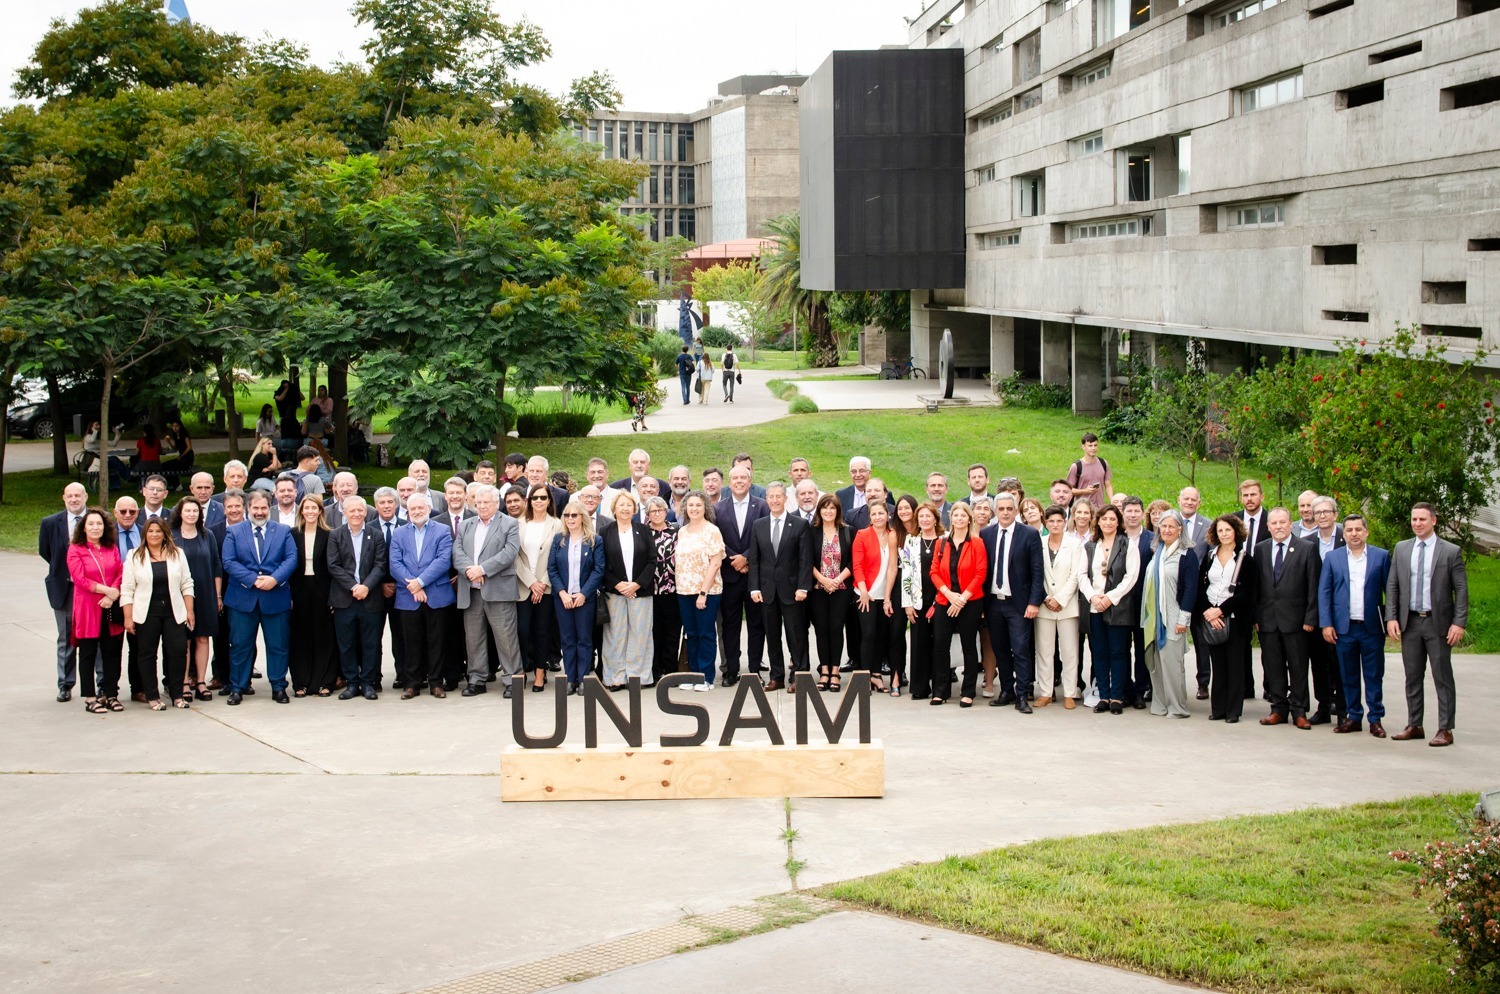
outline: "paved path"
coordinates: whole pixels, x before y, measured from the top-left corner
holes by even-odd
[[[765,385],[772,379],[796,379],[808,371],[770,371],[746,369],[742,371],[744,382],[736,386],[734,403],[724,402],[721,381],[715,381],[707,404],[698,404],[696,394],[691,395],[691,403],[683,405],[679,380],[675,376],[659,381],[665,396],[661,409],[647,417],[648,434],[672,431],[709,431],[769,422],[788,415],[787,402],[776,398]],[[627,420],[596,425],[590,435],[597,436],[632,434],[631,422]]]
[[[501,805],[496,769],[510,737],[510,703],[494,693],[475,699],[299,700],[273,705],[266,687],[235,709],[218,700],[191,710],[87,716],[78,702],[53,703],[54,629],[37,557],[4,552],[0,561],[0,806],[7,857],[0,866],[0,989],[7,991],[397,992],[432,986],[715,911],[786,890],[783,806],[776,800]],[[1500,657],[1464,655],[1454,661],[1461,701],[1457,747],[1449,749],[1281,727],[1209,724],[1200,702],[1191,721],[1046,708],[1028,718],[1008,709],[944,707],[878,696],[872,702],[874,734],[886,744],[887,796],[879,800],[800,800],[793,815],[806,887],[903,865],[1032,839],[1496,785],[1500,724],[1483,719],[1500,711]],[[878,962],[920,989],[939,958],[911,956]],[[1389,656],[1386,686],[1393,728],[1403,720],[1399,657]],[[722,689],[696,696],[720,730],[732,695]],[[549,728],[542,695],[526,695],[533,727]],[[773,704],[784,728],[792,723],[791,698],[778,693]],[[645,735],[652,741],[667,722],[648,708]],[[581,701],[572,700],[570,737],[582,735]],[[738,990],[765,989],[749,971]]]

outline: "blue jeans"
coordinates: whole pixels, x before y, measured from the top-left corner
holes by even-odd
[[[1383,703],[1384,651],[1384,636],[1368,630],[1363,623],[1351,621],[1348,632],[1338,636],[1335,647],[1344,688],[1347,721],[1362,721],[1367,715],[1370,722],[1382,721],[1386,712]],[[1364,694],[1360,694],[1362,678]]]
[[[244,611],[231,608],[227,610],[230,624],[231,660],[230,688],[242,692],[249,687],[255,658],[255,634],[258,626],[264,638],[267,654],[267,672],[273,691],[284,691],[288,685],[290,610],[268,615],[258,607],[251,611]]]
[[[1102,615],[1090,613],[1090,642],[1093,655],[1095,684],[1099,698],[1104,701],[1124,701],[1128,688],[1128,677],[1132,636],[1132,626],[1107,625]]]
[[[681,388],[683,405],[690,404],[691,385],[692,377],[692,373],[680,373],[679,376]]]
[[[715,675],[715,661],[717,649],[717,636],[716,621],[721,595],[706,595],[704,608],[699,609],[696,604],[697,595],[678,594],[678,600],[687,654],[687,664],[690,670],[702,674],[708,683],[712,683]]]
[[[563,606],[560,601],[555,605],[560,637],[560,643],[567,682],[573,685],[581,684],[582,679],[591,672],[593,651],[593,631],[597,598],[597,593],[587,598],[582,606],[570,609]]]

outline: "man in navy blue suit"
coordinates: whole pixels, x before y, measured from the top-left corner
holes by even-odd
[[[1030,714],[1035,665],[1033,627],[1044,593],[1042,550],[1039,533],[1033,527],[1017,522],[1018,503],[1013,493],[1004,490],[994,497],[996,520],[980,532],[990,566],[985,592],[986,621],[999,675],[1001,693],[990,701],[991,708],[1013,703],[1020,713]]]
[[[291,529],[271,520],[270,495],[258,489],[248,495],[248,520],[228,527],[221,557],[226,578],[224,601],[230,625],[231,663],[229,705],[238,705],[251,680],[257,627],[264,638],[267,655],[267,670],[276,703],[289,703],[287,692],[291,599],[289,581],[300,560]]]
[[[456,601],[454,586],[448,581],[451,566],[452,534],[446,526],[430,523],[431,498],[418,492],[410,497],[407,508],[410,521],[395,531],[388,554],[388,580],[395,583],[394,610],[400,620],[406,649],[403,700],[416,698],[424,684],[429,684],[432,697],[445,698],[443,671],[447,618]]]
[[[1324,558],[1319,581],[1319,621],[1325,641],[1335,646],[1344,688],[1346,719],[1335,727],[1337,733],[1358,732],[1368,704],[1369,733],[1378,738],[1386,738],[1382,722],[1384,711],[1382,695],[1385,630],[1382,607],[1390,569],[1390,557],[1386,550],[1367,544],[1368,528],[1361,514],[1350,514],[1344,519],[1344,546],[1334,549]]]
[[[71,690],[76,681],[77,653],[72,644],[72,608],[73,586],[67,564],[68,549],[78,522],[86,510],[88,494],[82,483],[72,482],[63,491],[64,509],[42,519],[39,530],[38,554],[49,564],[45,584],[49,604],[53,610],[57,629],[57,702],[71,701]],[[94,665],[90,659],[85,665]]]
[[[749,554],[754,523],[770,513],[765,501],[750,494],[750,472],[747,465],[741,464],[731,469],[729,476],[729,493],[714,506],[715,521],[723,537],[726,557],[721,572],[723,579],[723,594],[720,603],[720,616],[724,657],[722,685],[727,687],[736,685],[740,676],[740,634],[742,619],[747,623],[749,634],[749,658],[751,672],[758,673],[762,670],[765,638],[763,612],[750,598],[749,575]]]

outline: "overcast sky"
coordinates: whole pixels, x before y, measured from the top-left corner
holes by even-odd
[[[922,0],[757,0],[729,3],[631,3],[609,0],[494,0],[494,7],[508,22],[525,18],[541,27],[553,46],[553,58],[521,74],[525,80],[560,93],[572,78],[598,68],[611,72],[624,95],[624,109],[686,112],[703,106],[724,78],[775,71],[811,73],[833,49],[861,49],[906,42],[904,16],[917,17]],[[269,33],[306,44],[315,63],[326,65],[342,60],[362,60],[363,35],[350,18],[347,0],[185,0],[195,23],[255,40]],[[89,3],[78,0],[5,0],[5,29],[0,34],[0,106],[13,103],[13,79],[54,17],[70,19]]]

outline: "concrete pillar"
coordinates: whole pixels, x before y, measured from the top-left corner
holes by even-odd
[[[1205,339],[1205,366],[1208,371],[1224,374],[1245,370],[1247,367],[1245,343],[1215,339]]]
[[[938,342],[941,336],[943,311],[929,311],[926,307],[930,291],[914,289],[911,293],[911,315],[910,354],[916,365],[928,371],[929,375],[935,377],[938,366]]]
[[[1070,340],[1071,326],[1067,324],[1043,321],[1041,325],[1041,381],[1044,385],[1069,383]]]
[[[1072,337],[1072,390],[1073,412],[1080,415],[1097,415],[1102,413],[1103,377],[1103,366],[1102,329],[1090,326],[1075,326]]]
[[[1013,374],[1016,369],[1016,338],[1013,318],[995,315],[990,317],[990,367],[992,384],[998,385]]]

